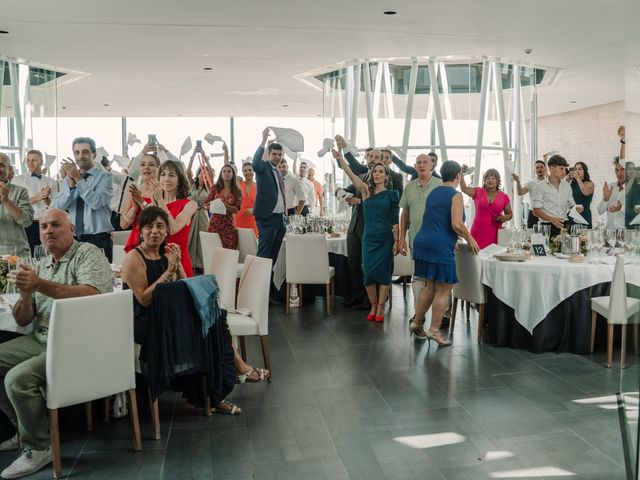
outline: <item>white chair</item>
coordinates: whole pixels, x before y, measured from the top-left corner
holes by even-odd
[[[200,243],[202,252],[203,264],[203,268],[204,274],[211,274],[211,270],[214,250],[217,246],[222,248],[222,243],[220,237],[218,233],[213,233],[200,231],[199,233],[200,237]]]
[[[301,288],[302,284],[325,284],[326,308],[327,314],[331,314],[331,306],[334,295],[334,282],[335,268],[329,265],[327,241],[324,234],[286,234],[286,313],[289,313],[290,295],[290,284],[298,284],[298,296],[302,300]]]
[[[458,299],[462,300],[469,305],[472,303],[479,305],[479,311],[477,341],[481,343],[484,320],[484,314],[486,299],[486,293],[484,285],[482,283],[482,265],[478,256],[471,253],[468,248],[468,244],[464,243],[459,243],[459,249],[455,251],[456,269],[459,283],[455,284],[452,291],[453,299],[453,306],[450,324],[450,332],[452,335],[454,331]],[[469,313],[467,311],[467,321],[469,317]]]
[[[113,247],[113,254],[112,263],[117,266],[121,266],[126,255],[124,245],[118,245],[114,244]]]
[[[232,250],[219,247],[215,247],[210,267],[210,273],[215,276],[220,292],[220,306],[228,310],[234,310],[236,302],[236,276],[239,254],[238,250]]]
[[[113,245],[122,245],[122,246],[126,245],[126,243],[131,233],[131,230],[126,230],[124,231],[113,231],[112,233],[112,237]]]
[[[133,323],[133,306],[132,291],[128,291],[54,301],[50,319],[46,357],[46,400],[49,416],[54,474],[57,479],[61,477],[60,440],[58,418],[58,408],[88,402],[126,391],[129,395],[131,421],[134,439],[134,450],[142,450],[135,389]]]
[[[614,325],[620,324],[622,329],[621,342],[621,368],[625,367],[626,342],[627,326],[631,317],[640,313],[640,300],[626,297],[626,285],[624,269],[624,255],[617,255],[616,263],[614,269],[610,290],[610,296],[596,297],[591,299],[592,320],[591,329],[591,352],[594,352],[596,319],[598,313],[606,318],[608,327],[607,336],[607,368],[612,367],[613,351],[613,341]],[[634,341],[637,342],[637,333],[634,337]]]
[[[247,228],[237,228],[238,236],[238,248],[240,253],[239,258],[239,262],[242,263],[244,262],[247,255],[257,256],[257,240],[253,229]]]
[[[262,258],[248,255],[245,260],[243,271],[240,280],[240,284],[237,301],[237,311],[228,313],[227,322],[232,335],[240,338],[242,358],[246,360],[246,351],[244,337],[258,335],[260,338],[265,368],[271,371],[270,357],[268,337],[268,314],[270,278],[272,263],[271,259]]]
[[[414,272],[414,266],[410,251],[405,255],[399,254],[394,257],[394,267],[392,276],[397,276],[402,277],[403,297],[406,298],[406,290],[407,284],[406,277],[411,277]],[[389,303],[391,307],[392,301],[393,296],[390,289],[389,296]],[[408,243],[408,236],[407,238],[407,245]]]

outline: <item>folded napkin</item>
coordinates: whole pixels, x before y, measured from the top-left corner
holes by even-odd
[[[498,254],[504,253],[507,249],[506,248],[496,244],[491,244],[480,251],[480,254],[481,253],[488,256],[492,256]]]
[[[577,210],[577,205],[574,205],[570,211],[568,215],[577,223],[580,224],[588,225],[588,223],[584,218]]]
[[[629,224],[630,225],[636,225],[640,224],[640,214],[637,214]]]

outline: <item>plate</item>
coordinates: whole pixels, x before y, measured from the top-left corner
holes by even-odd
[[[559,252],[554,254],[553,254],[556,258],[563,259],[567,259],[571,257],[571,255],[569,254],[564,254]]]
[[[505,253],[503,254],[498,254],[494,256],[497,260],[501,261],[514,262],[522,262],[526,261],[530,259],[530,255],[523,253]]]

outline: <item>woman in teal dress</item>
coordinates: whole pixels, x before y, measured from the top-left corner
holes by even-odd
[[[359,178],[349,167],[341,153],[334,151],[334,157],[338,160],[356,188],[362,193],[363,203],[364,225],[362,248],[364,283],[371,306],[370,312],[367,319],[382,322],[384,318],[384,308],[389,292],[394,263],[393,258],[399,251],[399,229],[398,225],[399,211],[399,193],[395,190],[386,190],[386,184],[389,178],[389,168],[380,162],[375,164],[366,178],[366,182]]]

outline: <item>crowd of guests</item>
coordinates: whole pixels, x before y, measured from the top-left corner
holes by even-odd
[[[242,164],[239,173],[224,148],[224,163],[217,176],[200,144],[196,147],[187,167],[160,144],[146,144],[136,158],[136,178],[113,171],[108,161],[97,161],[95,140],[80,136],[73,141],[73,159],[62,162],[59,181],[43,174],[43,156],[37,149],[27,152],[26,172],[14,177],[8,156],[0,153],[0,244],[14,246],[19,256],[28,257],[36,245],[43,244],[49,254],[34,267],[23,264],[10,275],[20,294],[12,312],[19,325],[35,324],[34,333],[0,344],[0,408],[15,426],[17,434],[0,444],[0,451],[23,448],[21,456],[1,474],[5,478],[17,478],[35,472],[51,461],[45,402],[38,388],[43,386],[48,322],[53,299],[111,292],[112,230],[130,230],[122,272],[124,287],[132,289],[134,298],[134,339],[144,343],[153,292],[161,284],[191,277],[203,268],[199,231],[218,232],[224,248],[238,249],[238,228],[252,229],[257,235],[258,255],[276,262],[285,233],[286,215],[324,214],[323,189],[308,162],[294,159],[291,171],[282,146],[269,138],[271,129],[267,128],[251,161]],[[437,172],[438,156],[433,152],[417,155],[414,165],[408,165],[388,148],[367,148],[361,164],[348,149],[343,137],[337,136],[332,155],[352,184],[336,192],[352,209],[347,236],[347,245],[352,295],[344,305],[368,311],[367,320],[383,323],[393,274],[395,255],[410,255],[416,265],[412,284],[416,309],[409,328],[414,338],[432,340],[443,346],[451,344],[439,331],[450,304],[452,287],[457,281],[454,250],[459,238],[465,239],[471,254],[498,241],[498,232],[514,215],[499,172],[490,168],[483,173],[481,185],[471,187],[464,178],[471,170],[455,161],[445,161]],[[535,163],[535,178],[523,186],[518,175],[513,174],[517,195],[530,195],[529,227],[539,222],[551,225],[552,235],[571,224],[579,213],[590,228],[593,223],[591,205],[595,189],[587,164],[578,161],[573,167],[558,153]],[[625,148],[614,162],[615,181],[604,184],[596,212],[605,216],[607,228],[626,228],[640,211],[640,177],[632,165],[623,165]],[[234,349],[234,365],[238,381],[258,382],[270,379],[270,371],[247,365]],[[475,214],[470,232],[465,225],[465,196],[474,202]],[[216,412],[238,414],[240,408],[222,399],[215,407]],[[425,330],[425,313],[431,309],[431,324]],[[393,164],[411,179],[405,184],[403,175],[391,169]],[[623,127],[618,133],[624,147]],[[196,158],[200,164],[193,173]]]

